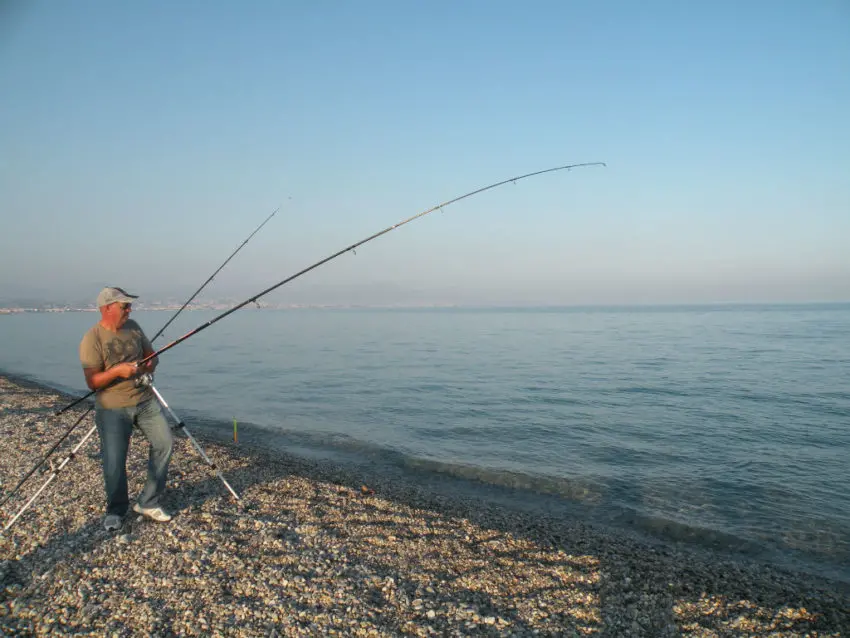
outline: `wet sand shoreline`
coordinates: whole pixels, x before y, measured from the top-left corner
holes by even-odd
[[[680,548],[653,544],[572,521],[525,514],[472,498],[431,493],[421,485],[346,467],[208,440],[192,430],[244,501],[236,504],[184,437],[178,440],[171,468],[167,503],[176,514],[173,523],[159,524],[128,517],[120,534],[102,530],[103,497],[96,435],[11,530],[0,537],[0,630],[27,635],[328,635],[425,636],[429,635],[776,636],[840,636],[850,633],[850,593],[845,584]],[[50,416],[72,399],[40,385],[0,376],[0,494],[6,494],[86,408],[85,404],[56,419]],[[143,478],[148,444],[140,437],[134,439],[128,464],[132,496],[138,492]],[[3,525],[50,474],[35,474],[3,509]],[[56,454],[56,464],[94,423],[89,415]]]

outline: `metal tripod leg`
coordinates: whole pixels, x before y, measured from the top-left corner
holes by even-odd
[[[1,535],[10,529],[19,518],[25,513],[48,486],[55,480],[58,475],[76,456],[78,452],[98,429],[96,425],[90,428],[71,451],[53,471],[41,487],[30,498],[11,520],[6,523],[0,534]],[[205,462],[212,467],[225,486],[237,501],[241,501],[240,497],[223,476],[215,464],[207,455],[186,427],[182,420],[181,421],[152,384],[151,388],[162,405],[170,414],[177,424],[177,427],[182,429]]]
[[[7,523],[2,532],[6,532],[20,517],[31,505],[56,477],[59,473],[76,455],[79,450],[87,441],[97,429],[97,426],[93,426],[84,436],[72,450],[69,454],[52,473],[45,482],[39,489],[27,502],[13,518]]]
[[[183,430],[189,440],[207,464],[211,467],[227,489],[237,501],[241,500],[240,497],[227,481],[222,474],[216,465],[207,455],[190,432],[183,421],[173,411],[152,383],[150,387],[161,404],[168,412],[176,423],[175,427]]]

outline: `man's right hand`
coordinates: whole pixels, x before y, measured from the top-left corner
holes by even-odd
[[[127,379],[136,375],[138,371],[138,367],[136,363],[122,363],[117,365],[112,368],[115,375],[122,378]]]
[[[139,373],[137,363],[121,363],[111,367],[105,371],[94,368],[84,368],[84,372],[87,385],[92,390],[98,391],[108,386],[118,379],[128,379],[137,375]]]

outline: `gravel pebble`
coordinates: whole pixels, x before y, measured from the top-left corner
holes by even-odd
[[[184,437],[177,440],[166,503],[176,513],[172,523],[160,524],[129,516],[118,534],[102,530],[103,496],[96,435],[11,529],[0,537],[0,633],[30,635],[155,636],[653,636],[850,636],[850,591],[847,585],[764,566],[710,557],[678,547],[664,548],[573,521],[536,518],[465,497],[436,497],[413,483],[370,476],[332,464],[213,442],[192,430],[244,501],[237,505]],[[76,409],[52,418],[71,398],[33,384],[0,376],[0,495],[11,489],[85,409]],[[148,444],[135,438],[128,463],[132,494],[138,493],[144,476]],[[38,471],[3,508],[3,525],[51,474]],[[60,461],[93,422],[89,414],[55,457]]]

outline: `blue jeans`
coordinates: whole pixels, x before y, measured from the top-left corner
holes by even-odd
[[[150,448],[146,483],[136,502],[143,508],[160,507],[159,499],[165,491],[167,471],[173,449],[173,439],[170,428],[156,400],[152,399],[127,408],[105,409],[97,406],[95,418],[101,443],[103,470],[107,504],[107,514],[126,515],[129,506],[126,461],[133,425],[137,426],[150,442]]]

